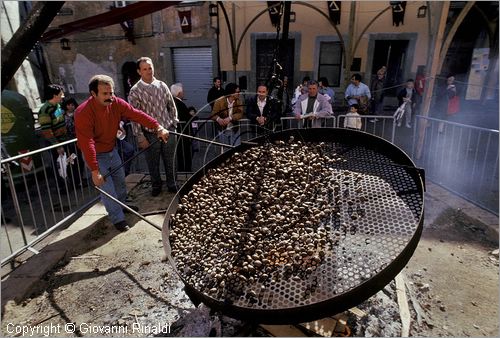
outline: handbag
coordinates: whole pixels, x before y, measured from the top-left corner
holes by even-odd
[[[447,115],[453,115],[457,113],[460,109],[460,100],[458,96],[454,96],[448,100]]]

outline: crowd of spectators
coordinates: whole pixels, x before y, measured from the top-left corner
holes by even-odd
[[[196,137],[198,115],[195,108],[187,106],[184,101],[184,91],[182,83],[175,83],[169,88],[166,83],[155,78],[153,61],[147,57],[140,57],[136,63],[140,79],[131,88],[125,101],[114,97],[112,80],[103,77],[93,78],[93,87],[89,84],[91,96],[82,110],[75,98],[64,99],[63,86],[51,85],[46,90],[45,102],[40,111],[41,136],[51,145],[77,137],[79,148],[58,147],[53,151],[54,161],[60,173],[59,180],[68,176],[61,169],[61,161],[82,166],[86,165],[95,172],[99,166],[94,155],[89,156],[89,145],[96,144],[86,131],[79,134],[75,116],[94,105],[104,112],[109,106],[121,109],[119,123],[108,128],[105,133],[116,134],[113,140],[105,140],[107,152],[116,149],[120,157],[120,166],[124,161],[124,176],[128,175],[130,168],[130,160],[139,149],[146,149],[146,157],[152,185],[151,196],[158,196],[162,190],[162,178],[160,174],[160,164],[164,163],[168,192],[177,192],[176,171],[187,172],[192,171],[192,155],[197,149],[197,142],[183,137],[168,136],[168,131],[174,131]],[[325,76],[315,80],[305,76],[296,88],[291,87],[286,76],[280,83],[282,88],[274,86],[270,89],[267,83],[259,83],[254,94],[249,92],[241,96],[239,85],[233,82],[224,85],[220,77],[214,77],[212,86],[207,94],[207,103],[210,108],[208,121],[212,121],[219,142],[238,146],[240,142],[240,121],[247,118],[255,134],[262,134],[276,129],[285,117],[302,121],[302,127],[320,127],[325,118],[334,116],[334,107],[347,107],[340,114],[344,113],[342,127],[358,130],[362,130],[362,115],[373,115],[369,122],[378,122],[377,116],[384,115],[384,95],[386,88],[386,66],[376,72],[369,86],[363,82],[360,73],[353,74],[340,102],[336,102],[339,98]],[[425,79],[421,73],[416,82],[410,78],[397,94],[402,114],[406,116],[406,127],[411,128],[412,116],[423,93]],[[126,228],[121,213],[107,203],[114,223],[121,231]],[[453,83],[454,77],[449,77],[446,96],[451,103],[456,95],[456,88]],[[101,184],[102,176],[92,176],[95,185]],[[73,182],[80,185],[82,179],[73,177]],[[100,88],[112,91],[101,95]],[[164,142],[156,142],[160,132]],[[128,115],[143,125],[130,121]],[[179,121],[187,123],[181,127]],[[402,118],[397,121],[400,127]]]

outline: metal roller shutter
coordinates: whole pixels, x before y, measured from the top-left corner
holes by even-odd
[[[175,83],[179,82],[183,84],[185,99],[186,106],[194,106],[198,111],[207,104],[206,99],[209,90],[212,86],[213,74],[212,48],[208,47],[192,47],[187,48],[173,48],[172,54]],[[208,105],[208,109],[203,109],[208,111],[211,109]]]

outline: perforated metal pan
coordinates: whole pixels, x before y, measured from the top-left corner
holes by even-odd
[[[185,262],[179,262],[180,256],[172,255],[170,232],[174,229],[179,232],[184,225],[171,220],[176,218],[167,216],[164,222],[163,239],[165,249],[170,259],[185,284],[185,290],[191,298],[229,316],[259,323],[282,324],[310,321],[341,312],[362,302],[383,288],[400,272],[410,259],[419,241],[423,224],[424,196],[424,174],[401,149],[381,138],[362,132],[352,130],[331,128],[290,129],[254,139],[255,145],[243,144],[222,154],[192,176],[179,191],[177,198],[193,198],[189,193],[195,184],[202,182],[209,169],[219,168],[237,153],[241,156],[257,147],[268,147],[280,142],[283,147],[299,141],[301,146],[318,146],[335,160],[326,165],[333,175],[351,184],[350,194],[339,191],[334,214],[321,224],[313,224],[315,231],[320,228],[328,244],[319,261],[303,259],[301,267],[308,270],[288,269],[275,263],[267,272],[269,278],[259,278],[258,270],[252,282],[240,283],[232,277],[225,280],[224,287],[208,292],[221,281],[203,275],[199,270],[197,274],[191,273],[201,261],[187,268]],[[220,264],[223,249],[212,264]],[[172,215],[176,206],[174,202],[167,215]],[[242,271],[237,267],[229,267],[226,271]],[[250,224],[239,224],[240,228],[248,228]],[[265,242],[273,239],[261,238],[258,242]],[[353,197],[354,191],[364,198]],[[190,211],[177,210],[177,214]],[[331,196],[323,196],[332,201]],[[353,205],[348,200],[357,201]],[[218,235],[217,231],[211,235]]]

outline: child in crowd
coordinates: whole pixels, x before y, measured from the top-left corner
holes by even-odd
[[[349,111],[346,115],[345,119],[344,120],[344,128],[354,129],[359,130],[361,130],[362,126],[362,122],[360,116],[358,112],[359,106],[358,104],[352,104]]]
[[[399,92],[397,96],[400,107],[406,102],[404,109],[404,115],[406,115],[406,127],[411,129],[412,114],[415,108],[417,99],[418,99],[417,95],[418,95],[414,87],[414,79],[408,79],[404,88]],[[397,126],[400,127],[401,125],[402,116],[398,119]]]
[[[62,108],[64,112],[66,127],[69,139],[72,139],[76,137],[74,123],[74,113],[78,105],[77,101],[73,98],[69,98],[62,103]]]

